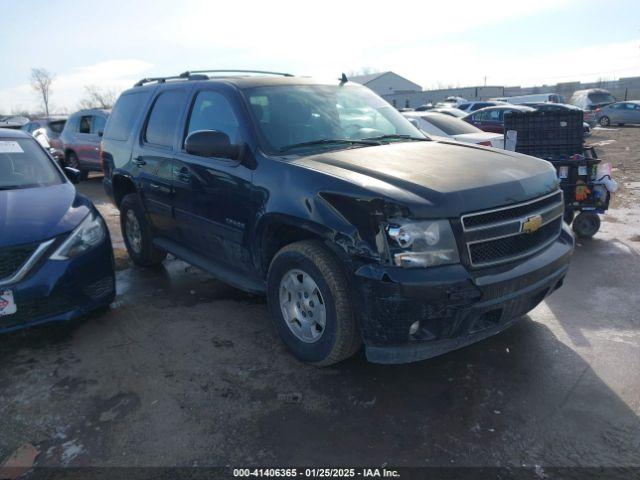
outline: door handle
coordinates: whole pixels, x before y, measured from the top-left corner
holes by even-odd
[[[177,176],[179,180],[186,183],[190,182],[191,175],[190,171],[187,167],[183,167],[177,172]]]
[[[141,157],[137,157],[133,159],[133,162],[136,166],[141,167],[145,165],[146,165],[146,161]]]

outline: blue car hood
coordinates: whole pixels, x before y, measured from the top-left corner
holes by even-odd
[[[91,211],[91,206],[88,200],[77,194],[74,186],[68,183],[58,185],[34,188],[7,190],[0,190],[0,247],[25,244],[43,241],[73,230],[85,217]]]

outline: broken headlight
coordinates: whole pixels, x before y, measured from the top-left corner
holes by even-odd
[[[454,235],[448,220],[434,220],[415,221],[404,219],[391,220],[386,230],[390,245],[392,260],[395,265],[405,267],[428,267],[440,265],[459,263],[459,255]]]

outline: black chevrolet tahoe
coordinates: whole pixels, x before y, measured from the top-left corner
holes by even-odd
[[[403,363],[429,358],[464,346],[500,332],[562,285],[573,249],[573,238],[563,221],[563,200],[554,168],[547,162],[507,151],[451,142],[431,141],[382,98],[343,77],[334,83],[283,74],[203,71],[162,78],[144,79],[120,96],[107,123],[101,146],[105,188],[119,209],[123,235],[131,259],[138,266],[156,266],[170,253],[238,288],[266,296],[276,330],[289,349],[301,361],[325,366],[348,358],[364,344],[369,361],[383,363]]]

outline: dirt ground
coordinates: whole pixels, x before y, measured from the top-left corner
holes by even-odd
[[[78,189],[93,199],[108,220],[118,258],[118,297],[109,311],[70,325],[53,325],[0,337],[0,462],[26,443],[38,449],[37,466],[373,465],[420,466],[534,466],[544,479],[544,469],[554,466],[640,466],[640,319],[638,293],[640,274],[640,128],[595,129],[591,140],[603,160],[612,162],[621,190],[595,239],[579,242],[565,286],[507,331],[485,341],[441,357],[408,365],[384,366],[367,363],[362,354],[335,367],[320,369],[303,365],[288,354],[274,334],[263,299],[233,289],[173,258],[154,271],[132,268],[123,250],[116,210],[106,200],[98,177],[82,184]]]

